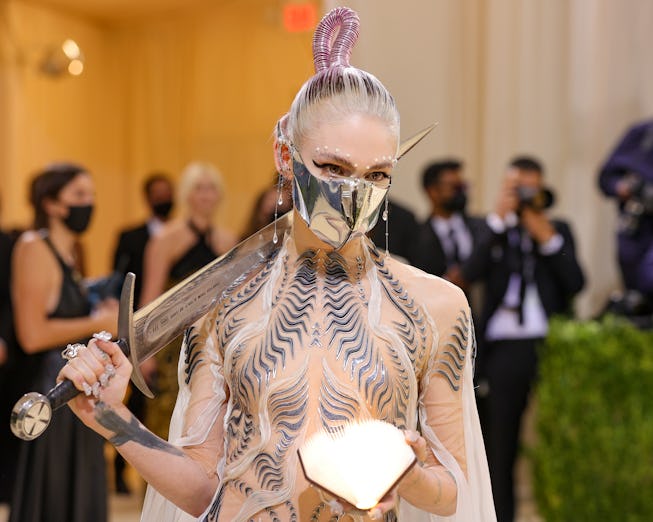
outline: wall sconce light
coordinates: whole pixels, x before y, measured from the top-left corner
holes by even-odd
[[[40,71],[49,76],[57,77],[68,74],[73,76],[77,76],[81,75],[84,69],[84,57],[77,43],[71,39],[67,39],[59,46],[48,49],[40,65]]]

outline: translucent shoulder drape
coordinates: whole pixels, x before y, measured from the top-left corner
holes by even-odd
[[[178,365],[179,393],[170,424],[169,439],[171,443],[181,447],[203,465],[208,475],[220,474],[219,465],[224,450],[221,425],[226,407],[226,391],[223,373],[223,362],[217,347],[214,310],[208,314],[185,332]],[[152,486],[148,485],[141,517],[142,522],[188,522],[198,520],[179,508],[156,491]]]
[[[473,324],[467,303],[462,311],[452,306],[444,310],[440,307],[430,313],[440,314],[436,321],[431,317],[436,326],[437,338],[433,341],[436,346],[429,362],[430,366],[421,379],[418,406],[419,428],[434,456],[455,478],[457,486],[457,506],[455,514],[447,517],[430,514],[419,510],[406,502],[400,504],[399,521],[422,522],[496,522],[488,467],[473,388],[473,355],[476,347]],[[464,357],[464,363],[457,374],[453,357]],[[416,269],[411,269],[418,278],[431,277]],[[462,348],[462,353],[456,353],[455,346]],[[462,424],[463,431],[461,439],[459,429]],[[429,288],[427,284],[422,283],[423,287]],[[434,384],[436,379],[442,382]]]

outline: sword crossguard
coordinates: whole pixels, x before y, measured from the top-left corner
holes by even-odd
[[[132,372],[131,379],[134,385],[148,398],[153,398],[154,394],[149,388],[140,370],[140,364],[144,361],[139,361],[137,355],[137,351],[130,348],[134,346],[134,329],[133,312],[135,280],[135,276],[131,271],[126,275],[121,292],[118,322],[118,335],[119,339],[118,343],[123,351],[128,357],[132,365]],[[124,345],[120,345],[121,341]]]

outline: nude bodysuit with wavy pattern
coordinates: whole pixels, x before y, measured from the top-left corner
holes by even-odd
[[[327,503],[330,497],[306,482],[297,457],[297,449],[315,430],[336,428],[352,420],[372,418],[385,420],[403,429],[418,427],[440,460],[460,482],[466,469],[461,396],[464,366],[470,362],[473,348],[473,331],[467,302],[459,288],[380,254],[366,238],[356,238],[339,251],[296,251],[292,237],[287,237],[281,250],[261,268],[235,282],[209,314],[186,332],[180,367],[180,385],[181,445],[221,479],[219,488],[203,519],[211,521],[304,521],[367,520],[364,514],[332,515]],[[397,520],[397,512],[385,515],[385,521]],[[435,463],[435,454],[430,452],[429,463]]]

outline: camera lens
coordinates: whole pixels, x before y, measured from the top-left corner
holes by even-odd
[[[519,203],[519,207],[522,208],[527,207],[539,211],[549,208],[553,205],[555,198],[553,192],[549,189],[545,188],[525,187],[520,186],[517,189]]]

